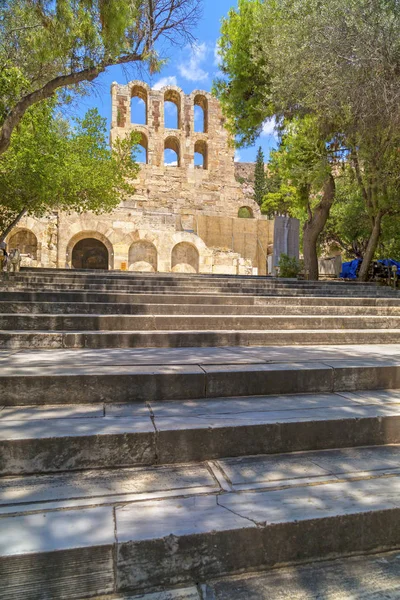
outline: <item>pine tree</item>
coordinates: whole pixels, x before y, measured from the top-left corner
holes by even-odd
[[[261,145],[258,150],[257,155],[255,166],[255,173],[254,194],[254,198],[257,203],[261,206],[264,196],[266,192],[266,179],[264,163],[264,156]]]

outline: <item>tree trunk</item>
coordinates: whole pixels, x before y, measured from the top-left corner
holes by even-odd
[[[373,227],[363,259],[360,270],[359,275],[359,280],[364,282],[368,280],[368,273],[370,265],[375,253],[378,243],[380,236],[381,231],[381,227],[382,213],[378,212],[377,216],[375,217]]]
[[[7,228],[1,233],[0,234],[0,242],[4,241],[7,236],[18,223],[26,213],[28,208],[24,208],[15,218]]]
[[[315,209],[313,214],[310,214],[309,218],[304,225],[303,230],[303,244],[304,266],[306,274],[309,280],[318,280],[319,273],[318,270],[317,244],[319,235],[323,230],[329,216],[330,210],[335,198],[335,182],[331,173],[325,182],[322,199]]]

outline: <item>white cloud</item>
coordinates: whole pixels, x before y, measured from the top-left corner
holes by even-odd
[[[236,150],[235,152],[235,156],[234,158],[235,162],[240,162],[241,160],[241,156],[240,152]]]
[[[276,121],[274,117],[273,117],[269,119],[268,119],[264,122],[261,134],[261,137],[266,137],[271,135],[275,137],[276,137],[275,126],[276,128]]]
[[[178,166],[178,162],[176,161],[174,161],[169,163],[165,162],[164,165],[165,166],[176,167]]]
[[[154,90],[159,90],[166,86],[177,86],[177,80],[176,76],[166,76],[168,77],[161,78],[153,87]]]
[[[220,55],[219,54],[219,49],[218,42],[216,42],[214,49],[214,65],[219,67],[221,64],[222,60]]]
[[[190,81],[203,81],[209,78],[209,73],[201,67],[202,63],[206,60],[209,50],[206,43],[204,42],[198,45],[190,47],[191,46],[186,47],[186,51],[188,52],[188,57],[186,61],[182,62],[178,65],[178,69],[181,76]]]

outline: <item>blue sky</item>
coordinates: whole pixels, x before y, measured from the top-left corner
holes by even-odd
[[[168,63],[159,74],[150,77],[144,73],[139,75],[133,68],[124,69],[118,66],[109,68],[105,74],[101,75],[91,89],[90,94],[80,101],[78,113],[83,114],[89,107],[97,107],[101,115],[107,118],[110,125],[111,110],[110,87],[112,82],[124,83],[135,78],[144,79],[153,87],[160,87],[166,83],[177,85],[183,89],[185,93],[189,93],[195,89],[211,90],[213,78],[218,74],[218,62],[215,50],[220,28],[221,19],[226,16],[230,8],[237,5],[234,0],[203,0],[203,16],[194,33],[197,40],[197,47],[173,48],[168,49]],[[237,150],[236,160],[246,162],[255,161],[257,149],[261,144],[266,160],[271,148],[276,146],[272,125],[266,124],[262,135],[254,147]]]

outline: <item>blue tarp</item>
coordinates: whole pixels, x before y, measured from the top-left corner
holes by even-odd
[[[360,258],[349,262],[342,263],[342,270],[339,276],[340,278],[349,279],[356,279],[357,277],[357,270],[361,262]]]
[[[396,261],[393,259],[380,259],[382,260],[378,260],[377,262],[387,267],[389,267],[396,266],[399,270],[400,268],[400,262]]]
[[[340,278],[349,279],[357,279],[357,269],[361,263],[361,259],[356,259],[349,262],[342,263],[342,271],[340,274]],[[376,262],[390,268],[395,265],[400,271],[400,262],[393,259],[381,259]]]

